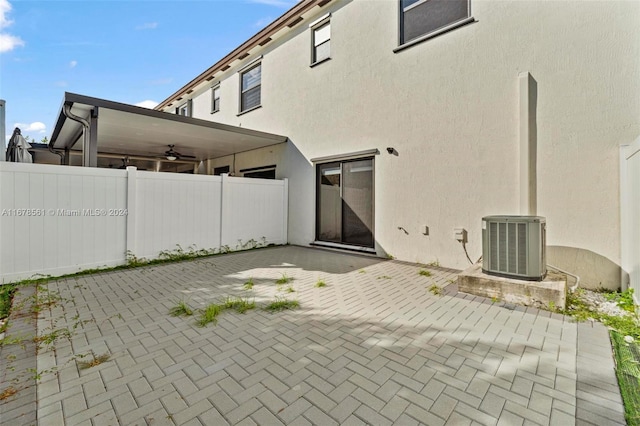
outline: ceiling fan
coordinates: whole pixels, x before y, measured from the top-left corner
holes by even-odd
[[[169,150],[165,151],[165,158],[168,160],[172,161],[183,158],[191,158],[195,159],[196,157],[195,156],[187,155],[183,155],[178,152],[174,150],[174,144],[168,144]]]

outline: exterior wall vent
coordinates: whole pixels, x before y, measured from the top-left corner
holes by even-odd
[[[546,218],[538,216],[487,216],[482,219],[483,258],[482,265],[483,272],[488,274],[533,281],[540,281],[546,276]]]

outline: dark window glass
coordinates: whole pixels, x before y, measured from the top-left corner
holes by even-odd
[[[229,173],[230,169],[230,167],[228,164],[227,166],[215,167],[214,170],[214,175],[220,175],[224,173]]]
[[[221,88],[217,87],[213,89],[212,90],[212,112],[220,111],[219,110],[220,106],[220,89]]]
[[[275,179],[276,175],[275,174],[275,169],[272,169],[268,170],[262,170],[250,172],[247,172],[243,173],[243,177],[250,178],[272,179]]]
[[[425,1],[415,0],[401,0],[402,39],[401,43],[405,43],[421,36],[429,34],[454,23],[469,17],[469,0],[429,0]]]

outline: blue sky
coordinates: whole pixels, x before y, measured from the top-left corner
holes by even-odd
[[[50,137],[65,91],[132,104],[152,105],[163,100],[294,5],[296,0],[244,0],[158,1],[142,0],[66,1],[46,0],[40,1],[0,0],[0,98],[6,101],[6,134],[10,135],[17,124],[25,134],[39,141],[45,136]]]

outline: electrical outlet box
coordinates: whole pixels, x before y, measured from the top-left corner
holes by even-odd
[[[467,231],[463,228],[454,228],[454,238],[458,241],[464,243],[466,243],[466,239]]]

